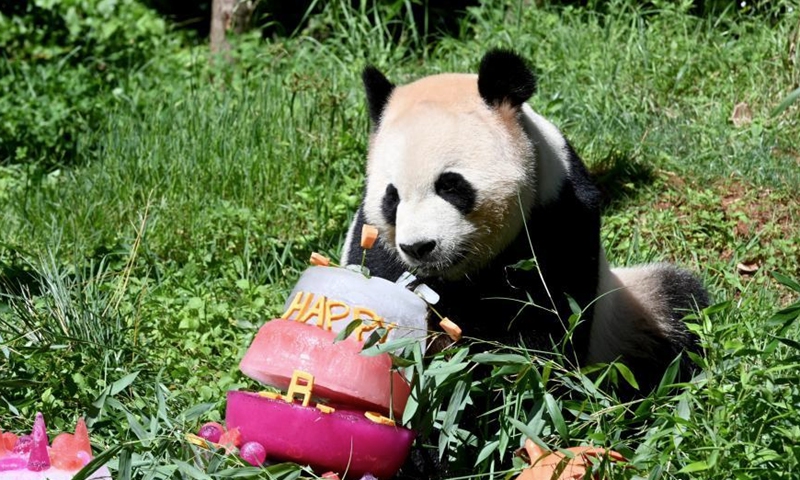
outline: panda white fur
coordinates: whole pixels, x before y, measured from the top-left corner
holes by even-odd
[[[707,292],[694,276],[667,263],[617,269],[609,268],[600,241],[600,195],[585,167],[561,132],[525,103],[535,91],[536,79],[524,60],[511,51],[492,50],[483,57],[478,74],[443,74],[431,76],[397,87],[375,68],[366,67],[363,76],[372,128],[369,145],[365,194],[345,240],[342,264],[361,264],[363,252],[357,240],[364,222],[377,226],[380,234],[377,245],[366,252],[366,265],[372,274],[392,280],[408,269],[441,294],[440,312],[458,323],[466,336],[549,352],[564,335],[572,298],[584,311],[582,321],[573,334],[570,353],[582,364],[623,359],[644,386],[657,384],[665,368],[683,350],[697,347],[681,319],[688,311],[708,305]],[[518,261],[535,257],[539,269],[512,268]]]

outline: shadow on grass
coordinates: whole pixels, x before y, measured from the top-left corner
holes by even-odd
[[[42,280],[32,267],[29,262],[25,261],[24,257],[21,252],[11,249],[3,253],[3,259],[0,259],[0,304],[6,303],[9,298],[19,297],[23,292],[35,295],[41,292],[41,288]]]
[[[655,179],[653,168],[639,161],[631,154],[627,152],[612,151],[605,157],[593,164],[590,169],[590,175],[600,191],[603,211],[612,211],[627,201],[636,198],[645,186],[651,185]]]

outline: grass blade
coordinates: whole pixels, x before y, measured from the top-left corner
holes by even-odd
[[[779,115],[788,108],[795,102],[800,98],[800,88],[797,88],[785,97],[777,107],[773,110],[772,115],[774,117]]]

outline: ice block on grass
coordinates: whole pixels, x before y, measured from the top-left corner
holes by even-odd
[[[61,433],[49,444],[44,418],[41,413],[37,413],[31,435],[22,435],[18,437],[14,433],[5,432],[0,437],[0,480],[69,480],[92,460],[91,447],[86,426],[82,419],[77,422],[75,434]],[[103,466],[87,478],[91,480],[108,480],[112,478],[107,467]]]

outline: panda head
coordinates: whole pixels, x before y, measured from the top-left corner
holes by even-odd
[[[372,128],[367,162],[367,185],[363,208],[366,221],[377,226],[384,244],[408,269],[426,277],[460,278],[483,267],[512,241],[523,228],[523,216],[533,203],[535,174],[533,147],[521,124],[522,105],[535,91],[535,77],[524,61],[513,52],[494,50],[483,57],[478,74],[443,74],[426,77],[404,86],[395,86],[374,67],[366,67],[363,76]]]

